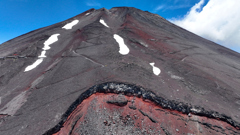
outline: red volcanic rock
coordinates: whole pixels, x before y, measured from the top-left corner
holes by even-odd
[[[70,114],[60,130],[53,135],[80,134],[96,134],[94,133],[103,134],[109,133],[116,134],[181,134],[235,134],[235,128],[228,124],[219,120],[206,118],[208,117],[194,115],[194,114],[190,117],[186,114],[181,113],[176,111],[165,109],[148,100],[144,100],[141,98],[131,96],[127,96],[120,94],[109,94],[97,93],[92,95],[86,99]],[[116,103],[118,102],[122,105],[117,104],[109,104],[109,101],[112,101]],[[123,106],[122,104],[123,100],[125,104]]]
[[[59,23],[33,31],[15,38],[0,45],[0,134],[8,135],[57,134],[177,134],[240,134],[240,94],[239,90],[240,86],[240,54],[224,47],[202,38],[171,23],[158,15],[132,8],[123,7],[109,9],[91,9],[74,17]]]

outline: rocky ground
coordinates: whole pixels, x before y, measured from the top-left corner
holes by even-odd
[[[14,134],[18,135],[29,134],[140,134],[240,134],[240,67],[240,54],[224,47],[202,38],[171,23],[158,15],[132,8],[123,7],[109,9],[91,9],[72,18],[47,27],[41,28],[15,38],[0,45],[0,134]]]

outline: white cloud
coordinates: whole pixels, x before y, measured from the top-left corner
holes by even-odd
[[[91,1],[87,1],[86,4],[87,6],[94,7],[101,7],[101,4],[93,0],[89,0]]]
[[[182,4],[180,5],[159,5],[155,8],[154,8],[153,12],[155,12],[155,13],[161,10],[161,11],[172,10],[184,8],[190,7],[190,5],[188,4],[183,4],[185,5]]]
[[[163,5],[158,5],[154,10],[154,12],[156,12],[165,8],[165,6]]]
[[[204,5],[204,0],[200,0],[200,2],[193,6],[189,12],[181,19],[175,19],[169,20],[172,22],[182,27],[203,37],[231,48],[233,48],[240,47],[240,1],[238,0],[209,0],[209,2],[202,8],[203,3]]]

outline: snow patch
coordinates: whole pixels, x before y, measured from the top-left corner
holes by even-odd
[[[37,67],[43,60],[43,58],[39,58],[39,59],[35,61],[31,66],[30,64],[27,68],[26,66],[24,73],[25,72],[29,71]]]
[[[127,55],[129,52],[130,51],[126,44],[124,42],[123,38],[116,34],[114,34],[114,39],[118,42],[120,50],[119,49],[119,53],[123,55]]]
[[[48,50],[52,47],[48,46],[57,41],[58,41],[58,36],[61,34],[54,34],[48,38],[44,43],[43,51],[42,51],[40,56],[37,57],[40,58],[36,60],[33,64],[28,66],[29,67],[26,67],[24,72],[30,71],[31,70],[35,68],[42,62],[45,57],[46,59],[46,50]]]
[[[59,40],[58,39],[57,37],[61,34],[54,34],[48,38],[49,39],[44,42],[44,47],[41,49],[45,50],[49,50],[50,48],[50,46],[49,45]]]
[[[90,14],[91,13],[87,13],[85,14],[86,16]]]
[[[72,21],[71,23],[69,23],[62,27],[64,29],[68,29],[66,30],[73,29],[71,28],[79,22],[79,21],[80,20],[76,20]]]
[[[45,58],[46,57],[45,53],[46,55],[46,51],[44,50],[42,51],[40,56],[37,57],[40,58]]]
[[[153,67],[153,73],[158,76],[161,72],[161,71],[158,67],[154,66],[155,64],[153,61],[152,63],[148,63]]]
[[[99,19],[101,20],[99,22],[104,25],[104,26],[109,27],[105,22],[103,19]]]

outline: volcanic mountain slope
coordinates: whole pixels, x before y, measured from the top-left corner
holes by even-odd
[[[13,39],[0,45],[0,134],[30,135],[35,134],[56,134],[60,135],[71,134],[188,134],[240,134],[240,54],[202,38],[171,23],[158,15],[132,8],[124,7],[108,9],[92,9],[65,21],[33,31]]]

